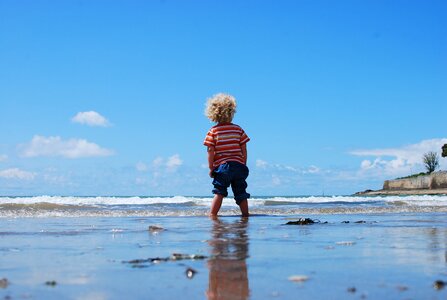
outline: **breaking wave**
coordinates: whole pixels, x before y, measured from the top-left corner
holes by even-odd
[[[207,216],[212,197],[187,197],[183,196],[163,197],[110,197],[106,196],[98,197],[52,196],[35,196],[31,197],[0,197],[0,217],[84,217],[107,216],[111,217],[134,216]],[[252,214],[286,215],[299,214],[331,214],[417,212],[447,212],[447,195],[418,195],[416,196],[311,196],[289,197],[254,197],[249,200],[250,209]],[[221,212],[228,215],[239,214],[239,210],[233,199],[229,198],[224,200]]]

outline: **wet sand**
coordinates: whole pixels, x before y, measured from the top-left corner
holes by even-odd
[[[447,288],[434,289],[435,281],[447,282],[447,219],[443,213],[402,213],[398,214],[372,214],[272,216],[254,216],[248,219],[232,216],[224,216],[214,220],[204,217],[44,218],[2,218],[0,233],[0,281],[0,299],[273,299],[447,299]],[[321,222],[310,225],[283,225],[302,217],[317,219]]]

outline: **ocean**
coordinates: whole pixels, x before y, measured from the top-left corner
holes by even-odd
[[[212,197],[173,196],[169,197],[134,197],[110,196],[92,197],[58,196],[33,196],[31,197],[0,197],[0,217],[6,218],[25,217],[110,217],[155,216],[159,217],[168,216],[207,216]],[[319,196],[255,197],[249,199],[250,214],[255,215],[287,215],[350,214],[401,213],[447,212],[447,195],[419,195],[417,196]],[[232,198],[225,198],[220,213],[224,215],[240,215],[239,209]]]
[[[0,197],[0,299],[177,299],[298,299],[355,299],[446,299],[447,295],[447,195],[431,196],[334,196],[254,197],[248,201],[252,218],[241,218],[239,209],[232,199],[225,199],[218,218],[207,217],[212,197],[74,197],[64,196]],[[317,221],[309,225],[287,225],[301,218],[310,218]]]

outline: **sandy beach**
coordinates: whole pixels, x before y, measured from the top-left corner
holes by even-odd
[[[447,282],[447,222],[444,213],[400,213],[396,214],[336,214],[272,216],[260,215],[244,219],[237,216],[222,216],[215,220],[204,217],[32,218],[3,218],[0,233],[0,299],[176,299],[307,299],[446,299],[447,288],[434,287],[436,281]],[[310,225],[283,225],[302,217],[310,218],[320,222]]]

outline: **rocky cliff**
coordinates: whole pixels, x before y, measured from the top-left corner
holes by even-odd
[[[382,190],[368,190],[363,192],[355,193],[358,195],[413,195],[420,194],[418,195],[429,194],[447,194],[447,171],[440,171],[438,172],[434,172],[428,175],[423,175],[415,177],[402,179],[390,180],[385,180]]]
[[[428,175],[426,175],[410,178],[391,180],[386,180],[383,186],[383,190],[416,190],[427,189],[431,190],[436,189],[442,189],[447,188],[447,171],[440,171],[438,172],[434,172]]]

